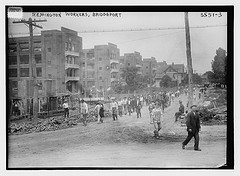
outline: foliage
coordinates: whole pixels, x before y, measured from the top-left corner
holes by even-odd
[[[137,74],[138,70],[138,68],[136,67],[126,67],[122,69],[123,73],[122,72],[121,76],[125,81],[127,84],[127,86],[125,86],[125,89],[132,91],[131,92],[135,90],[141,89],[147,86],[147,83],[145,82],[143,77]]]
[[[162,80],[160,82],[160,87],[162,87],[166,88],[170,87],[172,81],[170,77],[168,75],[164,75],[162,78]]]
[[[202,84],[202,80],[201,76],[196,73],[192,75],[192,80],[193,84]],[[188,73],[184,78],[183,83],[182,81],[183,85],[189,84],[188,83]]]
[[[216,51],[216,56],[215,56],[213,61],[212,62],[212,70],[214,74],[212,75],[211,80],[212,83],[216,83],[225,84],[226,82],[227,65],[227,60],[226,51],[224,49],[220,48]]]

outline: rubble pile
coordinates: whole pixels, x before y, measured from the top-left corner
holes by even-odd
[[[210,124],[225,124],[227,120],[227,108],[226,95],[226,91],[222,90],[214,90],[209,93],[204,100],[199,106],[199,110],[200,118],[203,124],[209,125]]]
[[[72,116],[69,118],[65,118],[62,116],[48,118],[44,119],[39,119],[37,122],[27,121],[19,123],[10,123],[8,129],[8,134],[12,135],[19,134],[24,134],[36,132],[49,131],[54,131],[56,130],[69,128],[74,126],[82,122],[82,119],[78,117],[80,116],[74,115],[76,116]],[[86,120],[89,122],[96,121],[96,118],[93,116],[88,116],[90,117]]]

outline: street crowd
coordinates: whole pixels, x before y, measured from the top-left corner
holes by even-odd
[[[119,98],[107,98],[110,102],[110,112],[114,121],[118,120],[120,116],[121,117],[126,115],[130,116],[136,113],[136,118],[141,118],[142,116],[141,111],[143,106],[148,106],[150,120],[150,124],[153,124],[154,129],[153,134],[155,138],[159,139],[159,132],[162,127],[163,117],[165,108],[171,106],[177,97],[178,98],[182,93],[187,96],[188,92],[188,88],[179,89],[175,91],[152,92],[151,94],[141,95]],[[176,123],[181,116],[187,117],[186,116],[190,117],[186,120],[188,131],[188,136],[186,140],[182,144],[183,150],[187,144],[193,136],[195,139],[195,149],[199,151],[198,146],[199,140],[198,131],[200,130],[199,117],[197,121],[195,118],[195,114],[196,106],[191,106],[192,111],[188,113],[185,108],[181,100],[179,100],[179,110],[173,115]],[[96,104],[93,110],[97,116],[97,120],[98,124],[103,123],[104,112],[105,110],[104,106],[105,106],[103,102],[99,101]],[[89,113],[89,108],[87,103],[86,103],[83,98],[80,102],[80,115],[83,120],[84,127],[87,125],[87,117]],[[193,98],[195,101],[198,96],[199,100],[204,92],[200,88],[199,92],[194,88]],[[69,110],[67,102],[64,102],[63,106],[64,108],[64,117],[69,116]],[[190,124],[194,121],[195,124]],[[192,118],[193,116],[193,120],[188,120]],[[194,133],[191,132],[194,131]]]

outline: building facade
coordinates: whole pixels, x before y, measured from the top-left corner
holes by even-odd
[[[82,55],[81,59],[82,79],[82,84],[85,89],[89,89],[93,91],[94,94],[99,94],[95,96],[97,96],[103,92],[104,92],[115,85],[119,80],[119,67],[120,51],[117,47],[117,45],[110,43],[107,44],[109,45],[97,45],[92,49],[84,49],[81,55]]]
[[[150,58],[144,58],[142,62],[142,67],[141,69],[143,78],[144,77],[151,77],[149,76],[155,77],[155,76],[157,69],[157,62],[155,58],[156,57],[152,57]]]
[[[8,43],[8,47],[7,62],[8,66],[9,94],[10,99],[21,99],[25,105],[31,103],[34,93],[34,86],[38,86],[38,98],[56,96],[59,94],[65,94],[69,92],[74,93],[78,93],[78,84],[80,81],[79,73],[80,74],[80,64],[79,54],[82,49],[82,38],[78,36],[76,31],[61,27],[61,30],[52,30],[42,31],[40,36],[33,36],[33,56],[36,66],[36,77],[37,85],[33,85],[34,82],[32,72],[34,63],[30,57],[29,45],[30,37],[19,37],[9,38]]]
[[[128,67],[137,67],[138,69],[138,70],[137,74],[142,75],[142,57],[140,53],[135,51],[134,53],[125,53],[124,56],[121,56],[121,68]]]
[[[162,79],[165,75],[168,75],[171,79],[172,82],[171,83],[172,86],[179,86],[182,82],[184,79],[186,75],[184,64],[176,64],[172,63],[171,65],[162,64],[162,66],[158,67],[156,74],[155,81],[156,79],[156,84],[155,82],[156,87],[160,87],[160,83]]]

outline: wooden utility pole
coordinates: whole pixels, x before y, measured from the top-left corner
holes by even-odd
[[[42,26],[37,25],[36,22],[46,22],[46,20],[32,20],[30,17],[28,21],[26,20],[15,21],[12,23],[21,23],[28,24],[29,28],[30,37],[29,40],[29,49],[30,67],[30,77],[32,78],[33,82],[33,116],[34,118],[37,117],[38,109],[38,86],[36,78],[37,77],[36,72],[36,64],[34,54],[34,50],[33,43],[34,45],[33,38],[33,26],[40,28],[42,28]]]
[[[185,16],[185,24],[186,40],[186,48],[187,60],[188,76],[189,87],[188,90],[188,109],[190,109],[190,108],[193,104],[193,96],[192,79],[193,71],[192,64],[191,49],[190,34],[189,25],[188,12],[184,12]]]
[[[150,95],[152,95],[152,63],[150,59]]]

